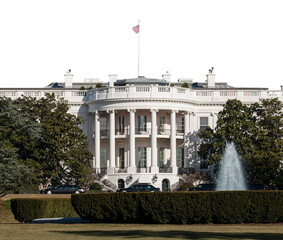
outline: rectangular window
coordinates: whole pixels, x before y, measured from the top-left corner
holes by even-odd
[[[146,116],[138,116],[138,132],[146,132]]]
[[[24,92],[24,96],[29,97],[38,97],[39,96],[39,92]]]
[[[120,134],[124,134],[125,125],[124,122],[124,118],[125,117],[121,116],[119,118],[119,132]]]
[[[138,147],[138,167],[141,168],[146,168],[146,159],[147,161],[146,154],[146,147]]]
[[[105,117],[101,117],[100,120],[100,131],[101,135],[105,135],[103,136],[107,135],[107,119]]]
[[[184,148],[177,148],[176,154],[177,166],[178,167],[183,168],[184,166]]]
[[[257,91],[245,91],[244,94],[244,96],[259,96],[259,92]]]
[[[159,150],[159,166],[160,168],[164,168],[165,167],[164,164],[164,148],[161,147]]]
[[[164,127],[165,125],[165,117],[164,116],[160,116],[160,120],[159,131],[161,133],[163,133],[165,129]]]
[[[177,117],[176,120],[176,132],[179,133],[184,133],[184,118],[180,117]]]
[[[210,92],[205,92],[199,91],[201,92],[197,92],[196,95],[199,96],[210,96],[213,94]]]
[[[220,94],[220,96],[235,96],[235,92],[233,91],[221,91]]]
[[[208,117],[200,117],[200,131],[201,131],[205,130],[208,125],[209,127],[208,122]]]
[[[100,148],[100,160],[101,168],[106,168],[107,166],[107,152],[106,148]]]
[[[124,169],[125,167],[125,153],[124,148],[119,148],[119,168],[120,168]]]
[[[11,97],[16,96],[16,92],[0,92],[0,97]]]

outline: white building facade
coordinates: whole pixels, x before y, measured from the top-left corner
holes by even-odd
[[[45,92],[52,93],[67,100],[70,105],[70,112],[85,119],[84,131],[88,138],[89,150],[93,153],[94,157],[91,163],[92,168],[102,177],[117,187],[127,187],[135,183],[142,182],[150,183],[164,190],[172,190],[178,184],[181,173],[190,173],[192,169],[206,171],[211,170],[206,161],[198,158],[197,151],[199,141],[196,136],[198,132],[208,126],[215,128],[217,120],[217,113],[222,110],[223,106],[228,99],[237,99],[247,104],[257,102],[262,98],[271,98],[278,97],[282,102],[283,98],[283,90],[271,91],[266,88],[235,88],[223,83],[216,83],[213,67],[207,75],[207,80],[203,83],[193,83],[191,79],[181,79],[177,82],[170,82],[170,74],[164,74],[162,79],[153,79],[142,77],[118,80],[117,75],[109,75],[109,82],[100,88],[94,88],[99,80],[95,79],[87,79],[82,83],[72,83],[73,74],[69,71],[65,75],[65,83],[54,83],[43,89],[0,89],[0,96],[15,98],[22,96],[44,97]]]

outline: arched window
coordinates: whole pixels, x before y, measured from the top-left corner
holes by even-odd
[[[170,189],[170,181],[168,179],[164,179],[162,182],[162,191],[169,191]]]
[[[125,188],[125,184],[123,179],[119,179],[118,182],[118,187],[119,189],[124,188]]]

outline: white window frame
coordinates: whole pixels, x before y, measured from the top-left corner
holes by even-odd
[[[145,147],[138,147],[138,167],[141,168],[145,168],[147,167],[146,163],[147,165],[147,148]]]

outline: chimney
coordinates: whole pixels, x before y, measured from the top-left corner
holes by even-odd
[[[210,88],[215,88],[215,76],[216,76],[214,72],[214,68],[213,66],[210,70],[209,68],[209,73],[205,76],[207,76],[207,87]]]
[[[167,71],[166,73],[162,75],[163,80],[167,80],[165,81],[170,82],[171,74]]]
[[[279,86],[281,87],[281,91],[283,91],[283,85]]]
[[[113,87],[114,86],[114,82],[118,81],[117,80],[118,75],[116,74],[110,74],[109,77],[109,87]]]
[[[73,74],[71,73],[71,69],[70,69],[64,74],[65,80],[65,88],[72,88]]]

